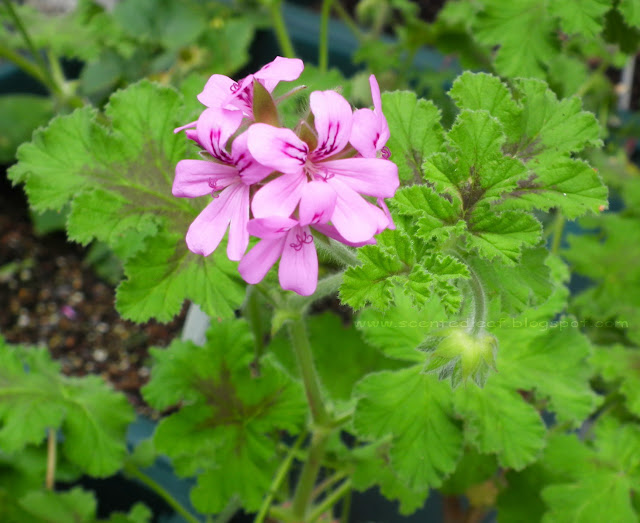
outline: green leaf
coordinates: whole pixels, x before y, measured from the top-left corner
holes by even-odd
[[[95,239],[103,241],[125,260],[126,280],[117,292],[117,309],[128,319],[145,322],[152,316],[166,322],[179,312],[182,302],[189,297],[211,316],[231,316],[242,300],[244,285],[237,274],[235,264],[228,262],[222,247],[206,260],[188,253],[181,237],[200,210],[201,203],[172,197],[171,190],[175,166],[185,155],[185,138],[170,132],[179,122],[181,99],[174,90],[143,81],[113,95],[105,111],[108,127],[93,108],[82,108],[68,116],[55,118],[47,129],[35,133],[33,142],[22,146],[18,153],[19,162],[10,169],[9,176],[15,182],[23,182],[32,207],[39,212],[49,209],[58,210],[70,202],[71,210],[67,226],[71,238],[84,244]]]
[[[640,294],[630,291],[637,288],[640,274],[636,265],[627,262],[640,254],[640,224],[636,218],[612,213],[606,213],[596,218],[586,219],[580,224],[584,227],[601,229],[599,234],[577,236],[573,235],[569,237],[570,248],[562,252],[577,273],[588,277],[594,282],[593,286],[584,291],[574,299],[572,312],[584,320],[596,342],[602,344],[612,343],[608,334],[616,336],[613,340],[619,339],[623,335],[622,341],[628,338],[636,344],[640,343]]]
[[[425,355],[416,349],[433,331],[442,328],[448,320],[448,316],[439,300],[432,300],[420,311],[415,308],[412,301],[408,296],[396,289],[394,293],[394,306],[386,311],[382,312],[369,308],[362,311],[355,322],[356,327],[361,331],[366,341],[383,352],[387,357],[413,362],[425,361]]]
[[[599,124],[593,114],[581,110],[581,100],[575,96],[558,101],[556,96],[547,86],[545,82],[531,78],[514,80],[522,108],[517,133],[508,135],[508,142],[505,148],[506,152],[527,161],[535,157],[540,162],[556,160],[558,156],[566,155],[580,150],[587,146],[597,146],[601,145]]]
[[[243,17],[231,18],[223,21],[220,27],[207,26],[201,39],[206,55],[205,63],[219,74],[225,74],[229,75],[236,72],[248,63],[250,56],[249,50],[254,38],[256,28],[254,22],[244,15]]]
[[[496,455],[500,464],[505,467],[520,469],[535,460],[545,444],[546,427],[535,408],[524,401],[520,394],[507,384],[500,373],[491,377],[482,390],[473,384],[455,390],[455,408],[457,413],[463,417],[465,426],[465,440],[472,444],[482,453],[492,453]],[[496,366],[501,373],[500,359]],[[503,353],[502,348],[498,354]]]
[[[553,207],[559,208],[568,219],[574,219],[589,212],[596,214],[608,206],[608,190],[594,169],[587,163],[579,160],[564,159],[555,161],[552,165],[540,165],[529,178],[520,184],[519,188],[504,196],[499,208],[512,209],[533,209],[548,210]]]
[[[182,235],[160,234],[147,241],[143,250],[125,262],[124,269],[126,278],[117,289],[116,306],[122,316],[133,321],[142,322],[151,317],[167,322],[180,312],[184,300],[189,299],[200,305],[205,312],[214,317],[231,317],[244,298],[244,286],[236,270],[237,264],[228,260],[224,251],[224,242],[219,248],[222,252],[218,251],[206,258],[189,251]]]
[[[512,314],[521,312],[532,306],[538,305],[546,301],[552,293],[554,286],[550,279],[550,270],[547,264],[548,252],[546,248],[541,247],[534,249],[529,249],[524,251],[517,265],[500,263],[495,261],[491,262],[478,257],[473,260],[473,266],[483,283],[485,292],[489,298],[497,298],[503,311]]]
[[[599,347],[594,353],[591,360],[593,364],[598,370],[606,381],[619,385],[619,389],[626,399],[626,407],[635,415],[640,416],[640,356],[637,349],[620,346],[616,346],[609,348]]]
[[[391,436],[390,459],[391,467],[401,480],[412,490],[419,491],[427,487],[436,487],[442,484],[443,478],[453,471],[462,451],[462,434],[451,412],[451,389],[447,384],[421,372],[421,366],[414,366],[393,372],[387,371],[367,376],[357,385],[357,393],[360,397],[355,411],[353,425],[357,435],[367,440],[375,440]]]
[[[46,124],[53,114],[53,101],[46,97],[22,94],[14,95],[4,95],[0,97],[0,163],[9,164],[14,161],[16,150],[20,144],[29,140],[34,130],[40,126]]]
[[[556,466],[565,470],[565,477],[544,488],[542,496],[549,509],[544,518],[543,522],[568,521],[575,521],[579,523],[594,523],[602,520],[621,522],[636,521],[638,516],[632,504],[631,491],[637,490],[640,480],[637,470],[640,459],[640,426],[629,424],[623,424],[612,418],[607,417],[599,419],[595,431],[596,437],[592,446],[587,446],[574,436],[566,436],[553,440],[544,460],[550,466]]]
[[[484,3],[484,10],[479,13],[473,25],[473,33],[480,43],[492,46],[499,45],[494,62],[496,70],[503,76],[544,77],[545,71],[544,65],[558,54],[558,43],[554,33],[556,28],[554,20],[547,13],[546,4],[535,0],[515,0],[506,4],[501,0],[488,0]]]
[[[77,487],[67,492],[56,492],[43,490],[39,491],[33,491],[21,498],[20,503],[24,509],[30,514],[36,517],[41,521],[49,523],[56,523],[64,521],[90,522],[95,520],[97,504],[93,494]]]
[[[534,247],[539,243],[542,233],[542,228],[540,222],[529,214],[509,211],[498,214],[492,212],[489,206],[477,208],[474,212],[470,226],[470,234],[466,236],[468,241],[467,248],[477,249],[478,255],[489,260],[496,258],[508,265],[512,265],[519,261],[523,246]]]
[[[458,310],[461,299],[460,292],[452,283],[455,279],[468,277],[468,272],[464,264],[448,255],[438,256],[424,253],[425,247],[419,239],[414,243],[400,228],[386,231],[377,236],[378,242],[377,246],[364,246],[358,250],[358,258],[362,261],[362,265],[350,267],[346,272],[340,291],[340,300],[357,310],[369,303],[381,310],[388,308],[392,298],[392,290],[396,284],[402,285],[407,295],[411,297],[418,308],[423,308],[433,297],[439,297],[450,310]]]
[[[498,77],[488,74],[465,71],[454,82],[449,95],[455,102],[459,109],[476,111],[483,110],[498,119],[508,132],[518,119],[522,109],[513,99],[509,88]]]
[[[154,407],[161,409],[181,401],[183,406],[179,411],[163,419],[153,436],[156,449],[170,457],[177,472],[182,475],[198,475],[198,484],[192,491],[192,501],[200,512],[215,513],[223,509],[232,497],[238,496],[243,507],[251,512],[258,509],[279,463],[273,432],[283,429],[295,434],[306,418],[306,406],[300,385],[293,381],[272,357],[264,357],[259,364],[259,374],[255,375],[251,368],[254,357],[253,344],[248,326],[243,320],[213,323],[203,348],[188,342],[174,341],[168,349],[151,349],[155,363],[151,380],[143,389],[144,398]]]
[[[620,12],[624,17],[625,21],[631,26],[638,28],[640,28],[640,1],[636,0],[620,0],[620,1],[617,7]]]
[[[440,150],[442,146],[442,129],[440,123],[440,112],[432,102],[417,98],[414,93],[406,91],[400,91],[391,93],[383,93],[382,98],[383,110],[390,129],[390,138],[387,145],[391,152],[391,160],[398,165],[400,179],[418,181],[422,179],[421,169],[423,161],[430,155]]]
[[[593,37],[602,31],[603,23],[604,14],[613,6],[611,0],[565,0],[561,2],[553,2],[549,4],[549,10],[552,15],[560,18],[561,26],[563,31],[569,34],[581,34],[587,37]]]
[[[379,486],[380,491],[387,499],[399,501],[399,512],[403,515],[409,515],[424,506],[427,497],[429,493],[429,489],[412,490],[401,481],[392,469],[389,462],[389,447],[388,443],[373,444],[357,448],[350,452],[350,458],[355,461],[355,468],[352,478],[354,488],[359,491],[364,491],[375,485]]]
[[[62,451],[70,461],[92,476],[101,477],[113,474],[120,468],[126,452],[125,443],[125,430],[133,418],[132,408],[124,396],[111,390],[99,377],[69,378],[59,375],[59,366],[52,361],[46,349],[32,349],[27,351],[2,344],[0,350],[0,437],[3,449],[7,451],[18,451],[28,444],[40,443],[45,437],[47,429],[61,429],[63,434]]]
[[[345,273],[343,283],[340,289],[340,298],[342,302],[347,304],[356,310],[361,309],[368,303],[379,309],[384,309],[388,307],[392,296],[391,292],[398,275],[405,269],[403,263],[391,254],[375,246],[365,246],[358,249],[358,259],[362,261],[362,265],[349,267]]]

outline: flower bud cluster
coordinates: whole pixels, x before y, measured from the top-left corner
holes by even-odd
[[[399,185],[398,172],[385,145],[389,137],[389,128],[382,112],[380,92],[374,75],[370,79],[374,108],[354,110],[340,94],[332,90],[311,92],[309,103],[312,117],[302,121],[294,130],[281,127],[276,104],[270,94],[280,81],[294,81],[301,75],[304,66],[301,60],[278,57],[257,72],[237,82],[223,75],[213,75],[197,98],[206,107],[197,120],[177,129],[182,131],[202,149],[202,160],[184,159],[177,164],[173,188],[173,196],[190,198],[208,196],[213,199],[190,226],[186,236],[187,247],[195,253],[208,256],[218,247],[228,230],[227,253],[229,259],[240,262],[239,271],[244,280],[252,284],[259,283],[279,259],[279,280],[282,288],[303,295],[311,295],[317,286],[318,264],[314,236],[319,233],[351,246],[375,243],[374,235],[394,226],[384,200],[393,196]],[[261,239],[248,253],[250,235]]]

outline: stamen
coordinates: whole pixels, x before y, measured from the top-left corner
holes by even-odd
[[[240,86],[238,82],[234,82],[230,87],[230,91],[233,93],[234,93],[238,90]]]
[[[391,152],[387,146],[384,146],[381,150],[382,155],[382,159],[389,159],[391,156]]]

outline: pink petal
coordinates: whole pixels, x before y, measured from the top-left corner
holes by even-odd
[[[358,193],[385,198],[393,196],[399,186],[399,182],[397,166],[392,161],[376,158],[350,158],[320,162],[328,171]]]
[[[286,238],[278,272],[280,284],[284,290],[291,290],[301,295],[306,296],[313,294],[317,288],[318,268],[318,262],[316,250],[309,227],[296,226],[290,230]]]
[[[262,218],[272,216],[283,216],[288,218],[295,209],[301,197],[304,185],[307,183],[306,177],[301,173],[282,175],[266,184],[254,195],[251,206],[253,213],[256,218]]]
[[[258,79],[266,89],[270,92],[275,88],[280,81],[292,81],[298,79],[304,68],[303,60],[286,58],[278,56],[271,62],[262,67],[259,71],[254,74],[254,77]]]
[[[232,215],[230,221],[227,249],[227,255],[230,260],[235,261],[240,261],[245,254],[249,241],[249,233],[247,227],[249,219],[249,186],[242,184],[238,184],[238,190],[232,195],[233,201],[229,203],[232,210]]]
[[[203,147],[215,158],[226,163],[231,163],[231,158],[225,147],[228,140],[238,129],[242,121],[243,117],[242,113],[238,111],[231,111],[219,108],[209,108],[202,113],[198,120],[196,129],[199,143]]]
[[[380,132],[380,137],[376,145],[376,149],[379,150],[385,145],[389,138],[390,134],[387,121],[382,111],[382,104],[379,86],[374,74],[369,77],[373,104],[374,106],[374,111],[373,111],[378,118],[378,129]]]
[[[244,132],[233,140],[232,147],[232,159],[244,184],[251,185],[259,182],[273,172],[272,168],[264,166],[256,161],[251,154],[248,148],[248,133]]]
[[[313,227],[314,229],[328,237],[338,241],[346,245],[354,247],[360,247],[364,245],[371,245],[376,244],[376,238],[370,238],[369,240],[361,242],[350,242],[343,237],[337,230],[334,226],[326,224],[314,224]]]
[[[233,93],[232,91],[232,87],[236,82],[232,79],[223,75],[215,74],[209,78],[202,91],[197,97],[200,102],[207,107],[216,108],[223,108]]]
[[[260,282],[282,254],[286,239],[283,235],[275,239],[263,239],[256,244],[242,259],[238,267],[239,273],[246,282],[252,284],[256,284]]]
[[[236,192],[244,187],[242,184],[238,183],[228,187],[219,194],[196,218],[189,228],[186,237],[187,246],[192,252],[206,256],[210,255],[218,246],[224,235],[235,210],[233,206],[238,201],[234,197]]]
[[[349,242],[358,243],[367,241],[372,238],[377,231],[379,218],[375,212],[371,209],[372,206],[357,193],[337,178],[333,178],[328,181],[336,191],[338,195],[334,212],[331,219],[333,224],[341,235]]]
[[[232,183],[237,176],[237,171],[235,167],[230,166],[217,163],[211,161],[186,159],[179,161],[177,165],[172,190],[172,194],[177,197],[197,197],[206,195],[222,189]]]
[[[335,191],[331,185],[324,181],[312,181],[303,186],[300,202],[299,211],[299,219],[301,225],[306,225],[314,223],[327,223],[331,218],[335,207],[337,196]]]
[[[278,216],[271,216],[266,218],[259,218],[250,220],[247,227],[248,232],[252,235],[264,239],[272,239],[286,236],[286,235],[290,229],[298,224],[296,220],[289,218]]]
[[[174,134],[175,134],[184,130],[193,128],[196,126],[197,122],[197,120],[192,122],[191,122],[180,127],[174,129]]]
[[[378,198],[377,203],[385,214],[387,218],[389,223],[387,226],[388,229],[395,230],[396,228],[395,224],[394,224],[392,216],[386,203],[383,198]]]
[[[390,221],[384,211],[378,207],[368,202],[373,216],[375,216],[376,222],[376,235],[389,227]]]
[[[258,162],[275,170],[285,173],[300,173],[307,160],[308,150],[308,145],[298,138],[292,130],[274,127],[263,123],[257,123],[248,128],[248,148],[252,155]]]
[[[360,109],[354,112],[353,119],[353,124],[350,141],[354,148],[365,158],[376,158],[377,152],[376,145],[380,137],[380,132],[378,128],[378,118],[371,109]]]
[[[352,110],[350,105],[341,95],[334,91],[316,91],[310,94],[310,108],[314,115],[314,122],[318,135],[318,145],[313,154],[315,160],[326,158],[342,150],[348,144],[352,126]]]

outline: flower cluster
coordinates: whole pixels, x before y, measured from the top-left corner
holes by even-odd
[[[249,284],[259,283],[279,258],[279,280],[282,287],[302,295],[312,295],[317,285],[318,263],[313,234],[319,233],[351,246],[375,243],[374,235],[394,225],[383,199],[393,196],[399,185],[397,166],[389,160],[389,150],[384,146],[389,136],[388,125],[382,112],[380,92],[374,75],[370,77],[374,109],[353,110],[348,102],[336,91],[316,91],[310,94],[310,116],[293,130],[277,126],[277,111],[268,123],[259,115],[277,107],[270,94],[280,81],[293,81],[299,77],[304,67],[301,60],[278,57],[257,72],[237,82],[223,75],[213,75],[198,96],[199,101],[207,107],[197,120],[177,129],[182,131],[202,149],[203,160],[182,160],[177,164],[173,190],[174,196],[191,198],[210,195],[213,199],[190,226],[186,236],[187,248],[206,257],[217,248],[228,229],[227,255],[231,260],[240,261],[239,272]],[[261,239],[247,254],[250,235]]]

